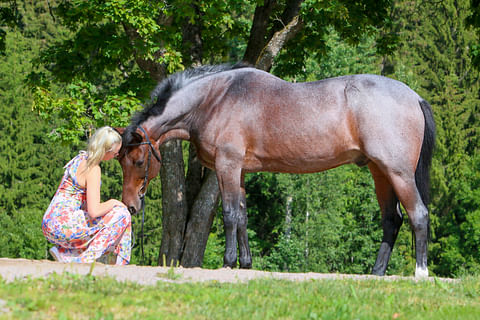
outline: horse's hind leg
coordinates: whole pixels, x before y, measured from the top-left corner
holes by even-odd
[[[391,173],[389,177],[398,198],[407,212],[411,226],[415,234],[416,262],[416,266],[415,277],[428,277],[427,258],[428,232],[429,224],[429,219],[428,210],[421,198],[421,196],[417,188],[414,173],[410,174],[403,174],[397,171]]]
[[[377,198],[382,214],[382,220],[383,236],[382,241],[375,264],[373,268],[372,273],[376,275],[384,275],[386,271],[393,247],[397,237],[398,233],[403,221],[403,217],[399,205],[398,201],[393,188],[388,179],[373,162],[369,162],[369,167],[375,183],[375,187]]]
[[[242,173],[241,180],[241,189],[242,195],[240,203],[240,215],[238,219],[237,230],[238,241],[239,251],[239,258],[240,268],[249,269],[252,267],[252,260],[249,246],[248,241],[247,224],[248,220],[246,209],[246,197],[244,183],[244,176]]]

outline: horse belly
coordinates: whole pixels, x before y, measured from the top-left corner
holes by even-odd
[[[361,153],[358,147],[352,143],[338,144],[321,139],[314,142],[310,140],[306,141],[297,141],[285,144],[279,141],[276,143],[249,150],[246,155],[243,166],[246,171],[266,171],[290,173],[310,173],[323,171],[349,163],[355,163],[361,165],[366,164],[368,161],[365,156]]]

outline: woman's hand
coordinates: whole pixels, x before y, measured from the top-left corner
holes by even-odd
[[[118,200],[114,199],[111,199],[109,200],[114,202],[114,206],[118,206],[125,207],[127,206],[122,202]]]

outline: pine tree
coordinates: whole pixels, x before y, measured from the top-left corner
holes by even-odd
[[[31,68],[31,64],[28,58],[33,56],[38,47],[32,39],[28,39],[18,32],[14,31],[8,33],[6,55],[0,59],[0,128],[0,189],[0,207],[2,211],[0,218],[0,226],[2,230],[0,256],[9,257],[40,258],[46,258],[46,242],[41,230],[41,221],[44,213],[58,185],[64,163],[71,155],[70,150],[61,146],[52,144],[47,140],[48,128],[31,110],[31,94],[24,84],[26,76]]]
[[[468,267],[465,261],[470,260],[480,262],[479,256],[464,247],[466,236],[461,226],[467,223],[467,215],[463,208],[462,197],[470,198],[474,195],[467,192],[477,183],[471,173],[472,157],[478,148],[477,138],[479,95],[479,73],[472,67],[469,50],[478,43],[478,37],[465,26],[465,19],[471,12],[470,1],[466,0],[457,1],[449,0],[440,2],[425,2],[397,1],[394,10],[397,32],[402,40],[397,52],[390,62],[393,66],[393,70],[384,70],[386,74],[404,81],[411,86],[432,105],[437,129],[436,149],[432,167],[432,195],[431,214],[432,242],[430,248],[430,262],[432,272],[442,275],[453,275]]]

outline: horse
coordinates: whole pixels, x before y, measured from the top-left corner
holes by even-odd
[[[372,271],[373,275],[384,275],[403,219],[402,205],[407,214],[415,237],[416,262],[415,277],[428,277],[427,248],[429,225],[429,172],[435,140],[435,126],[431,105],[405,84],[383,76],[367,74],[341,76],[312,82],[292,83],[252,67],[236,64],[224,64],[211,66],[203,66],[174,74],[161,81],[152,93],[152,101],[132,117],[130,125],[123,132],[123,143],[119,158],[124,176],[122,197],[124,202],[132,213],[139,211],[149,181],[158,174],[161,163],[158,147],[170,139],[187,140],[194,144],[201,164],[216,171],[222,200],[223,220],[226,239],[223,267],[237,267],[237,242],[240,268],[251,268],[252,260],[248,242],[245,186],[244,179],[246,173],[265,171],[288,173],[314,173],[349,164],[368,167],[373,177],[377,199],[381,210],[383,235],[377,258]]]

